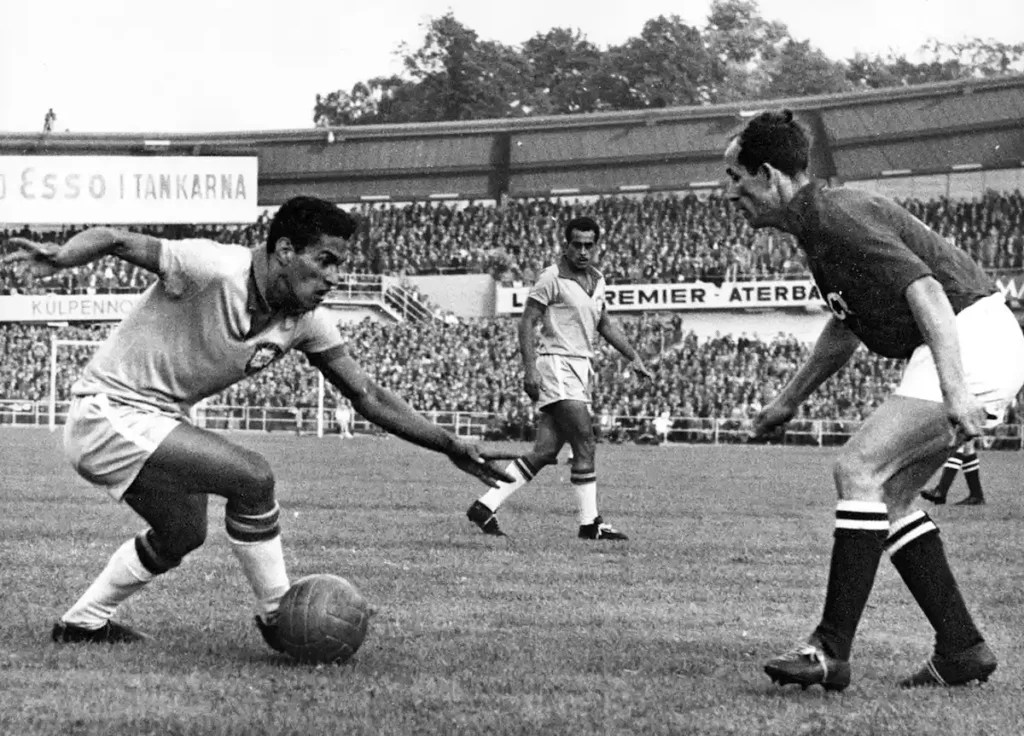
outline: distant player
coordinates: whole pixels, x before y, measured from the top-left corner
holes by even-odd
[[[255,594],[258,606],[257,625],[268,645],[280,650],[275,623],[279,601],[290,585],[283,555],[274,474],[263,456],[188,422],[191,406],[267,367],[293,348],[300,350],[365,417],[411,442],[447,455],[459,468],[491,484],[511,478],[483,460],[486,454],[415,413],[402,399],[372,381],[347,351],[333,317],[319,306],[339,278],[347,241],[357,229],[352,217],[329,202],[301,196],[284,203],[272,220],[266,245],[253,249],[201,240],[163,240],[140,234],[101,228],[86,230],[59,247],[12,238],[23,251],[5,259],[26,261],[36,274],[47,275],[113,255],[160,276],[102,345],[72,387],[73,398],[64,432],[65,453],[80,476],[134,509],[150,526],[116,551],[100,575],[52,628],[55,642],[134,642],[146,636],[111,619],[119,605],[155,578],[179,565],[187,554],[201,546],[207,536],[208,493],[225,497],[227,537]]]
[[[922,669],[901,681],[903,688],[925,685],[951,686],[986,680],[998,664],[968,610],[947,561],[937,527],[926,512],[911,508],[922,485],[944,463],[959,443],[978,436],[990,415],[999,417],[1024,383],[1024,336],[994,284],[972,260],[889,199],[848,189],[825,189],[808,176],[809,138],[789,111],[763,113],[751,119],[726,150],[727,195],[754,228],[772,226],[796,236],[814,278],[832,313],[808,360],[755,420],[755,432],[761,435],[789,421],[811,393],[846,364],[861,343],[885,357],[910,359],[898,388],[864,423],[842,450],[833,470],[839,498],[823,618],[805,643],[767,663],[764,670],[774,681],[839,690],[849,686],[851,645],[885,550],[936,632],[934,653]]]
[[[945,505],[948,492],[958,472],[962,470],[968,487],[969,495],[954,505],[962,506],[985,505],[985,500],[980,478],[980,464],[977,453],[975,440],[971,440],[962,444],[952,456],[945,462],[938,484],[934,489],[922,491],[920,496],[937,505]]]
[[[466,514],[486,535],[503,536],[494,512],[519,488],[530,482],[545,465],[556,464],[559,451],[567,442],[572,449],[570,481],[576,491],[579,508],[579,539],[624,540],[628,537],[605,522],[597,510],[596,444],[590,408],[594,358],[599,334],[630,361],[631,369],[648,380],[652,375],[620,329],[609,318],[605,302],[606,282],[594,265],[601,228],[589,217],[572,219],[565,227],[566,249],[557,263],[544,270],[531,290],[517,330],[524,369],[524,390],[540,411],[535,444],[529,453],[512,461],[506,472],[515,479],[489,491],[472,505]],[[541,326],[538,348],[536,326]]]

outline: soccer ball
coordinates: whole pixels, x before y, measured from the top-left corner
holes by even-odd
[[[277,623],[279,641],[286,652],[301,663],[343,663],[353,656],[365,639],[371,611],[365,599],[352,583],[341,577],[329,574],[315,574],[300,579],[291,586],[280,602]]]

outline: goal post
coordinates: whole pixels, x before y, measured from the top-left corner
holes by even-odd
[[[103,341],[75,339],[64,339],[53,336],[51,342],[48,394],[48,425],[51,432],[56,430],[57,375],[58,371],[58,353],[62,347],[91,346],[95,349],[101,345]]]
[[[322,372],[317,371],[317,412],[316,429],[318,438],[323,438],[325,429],[324,422],[325,396],[325,380]]]

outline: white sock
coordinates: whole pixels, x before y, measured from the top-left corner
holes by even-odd
[[[145,568],[137,553],[135,539],[133,538],[123,544],[111,557],[106,567],[79,599],[61,618],[66,623],[92,630],[101,628],[113,615],[117,607],[129,597],[143,588],[155,575]]]
[[[579,505],[579,515],[580,525],[588,525],[594,522],[598,514],[596,495],[597,484],[596,481],[591,481],[581,484],[572,484],[576,492]]]
[[[533,476],[528,476],[528,470],[521,466],[517,460],[510,463],[505,470],[510,475],[514,478],[514,482],[499,482],[498,488],[492,488],[477,500],[486,506],[494,513],[516,490],[529,482]]]
[[[273,621],[281,599],[289,587],[289,583],[283,553],[283,547],[280,534],[268,540],[253,542],[243,542],[228,536],[232,550],[239,561],[257,599],[258,612],[267,624]]]

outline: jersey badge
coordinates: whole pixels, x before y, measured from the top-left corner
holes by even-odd
[[[280,346],[269,342],[262,342],[257,344],[245,367],[245,375],[250,375],[264,369],[283,355],[284,351]]]

